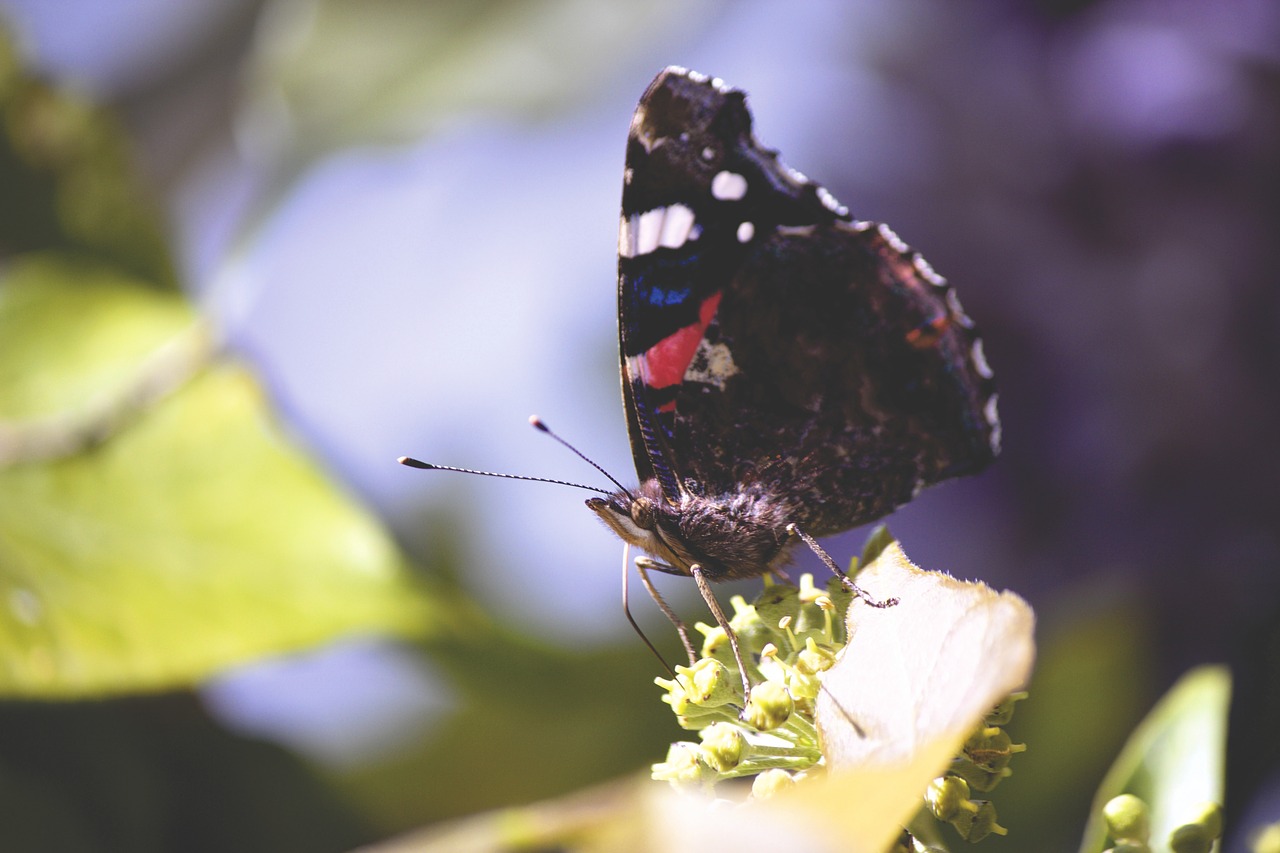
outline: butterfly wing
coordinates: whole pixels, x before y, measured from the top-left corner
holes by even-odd
[[[856,221],[822,188],[789,169],[754,139],[744,94],[682,68],[659,73],[636,109],[629,137],[619,242],[620,333],[624,398],[637,471],[642,480],[655,478],[672,505],[684,494],[711,496],[762,493],[786,506],[788,517],[818,535],[843,530],[886,514],[928,483],[983,468],[998,453],[999,429],[993,385],[977,334],[950,287],[886,228]]]

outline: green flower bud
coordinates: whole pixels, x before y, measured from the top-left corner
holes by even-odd
[[[957,829],[963,839],[971,843],[976,843],[991,834],[1006,835],[1008,830],[997,823],[997,816],[993,804],[989,801],[968,801],[973,810],[963,809],[949,822]]]
[[[1150,826],[1148,805],[1141,799],[1131,794],[1122,794],[1107,802],[1103,809],[1103,817],[1111,837],[1119,841],[1139,841],[1145,843],[1149,840]]]
[[[1012,694],[992,710],[986,717],[986,724],[992,726],[1005,726],[1010,722],[1014,714],[1016,703],[1027,698],[1029,694],[1024,691]]]
[[[980,768],[994,772],[999,771],[1006,767],[1014,754],[1025,751],[1025,744],[1014,744],[1004,730],[997,727],[983,727],[968,739],[963,748],[964,755]]]
[[[962,755],[952,761],[949,772],[965,780],[973,790],[984,793],[990,792],[1002,781],[1012,775],[1012,770],[1007,767],[1003,767],[998,770],[992,770],[976,765],[968,758]]]
[[[764,644],[774,639],[776,634],[773,628],[762,619],[755,605],[747,603],[742,596],[733,596],[730,603],[735,612],[728,622],[738,638],[740,647],[745,654],[749,652],[757,653]]]
[[[752,785],[752,797],[759,799],[766,799],[780,792],[794,787],[795,781],[791,774],[784,770],[773,768],[765,771],[756,776]]]
[[[766,681],[752,688],[750,698],[743,712],[743,720],[760,731],[770,731],[785,723],[794,710],[794,701],[783,685],[773,681]]]
[[[964,809],[969,806],[968,799],[970,794],[969,787],[965,781],[955,776],[945,775],[934,779],[926,789],[925,801],[931,813],[938,819],[945,822],[950,822]]]
[[[1223,816],[1221,804],[1209,802],[1201,805],[1193,822],[1203,827],[1210,838],[1215,839],[1221,838],[1223,830]]]
[[[811,675],[825,671],[833,666],[836,660],[836,653],[829,647],[819,645],[812,636],[805,640],[805,647],[798,655],[796,661],[796,668],[801,672],[807,675]]]
[[[724,722],[717,722],[700,731],[702,742],[702,759],[711,767],[722,773],[729,772],[738,766],[747,744],[742,732],[737,726]]]
[[[681,726],[687,729],[698,729],[717,719],[732,718],[723,708],[731,704],[741,704],[740,682],[723,664],[713,659],[703,658],[692,667],[676,666],[676,679],[655,678],[654,682],[667,691],[662,700],[671,706]]]
[[[676,668],[686,678],[689,701],[701,707],[718,707],[740,698],[737,689],[739,682],[725,665],[712,658],[702,658],[690,668]]]
[[[695,624],[695,629],[703,633],[704,639],[700,652],[702,658],[712,658],[728,666],[736,667],[728,636],[720,626],[711,626],[700,622]]]
[[[1171,853],[1209,853],[1214,841],[1203,825],[1192,823],[1177,827],[1170,835],[1169,846]]]
[[[699,746],[688,742],[677,742],[670,745],[665,762],[652,765],[651,772],[653,780],[668,781],[677,785],[705,784],[715,780],[718,774],[702,760]]]
[[[786,686],[794,701],[798,703],[802,701],[809,703],[816,699],[821,689],[821,683],[816,675],[808,675],[797,668],[793,667],[787,670]]]

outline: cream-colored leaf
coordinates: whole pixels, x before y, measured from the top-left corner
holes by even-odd
[[[911,564],[896,543],[888,547],[857,579],[873,598],[898,598],[897,606],[879,609],[855,600],[848,614],[849,642],[836,665],[824,676],[816,717],[828,766],[833,771],[876,765],[888,767],[904,765],[941,738],[965,738],[995,704],[1027,683],[1034,659],[1034,615],[1026,602],[1012,592],[998,592],[979,582],[962,582],[942,573],[924,571]]]
[[[850,640],[837,663],[825,676],[816,714],[829,774],[822,782],[769,802],[828,825],[843,840],[845,850],[883,851],[918,808],[927,782],[943,772],[964,741],[994,705],[1028,682],[1034,660],[1034,614],[1019,596],[914,567],[896,543],[888,547],[857,579],[873,598],[898,598],[894,607],[877,609],[855,600],[847,617]]]

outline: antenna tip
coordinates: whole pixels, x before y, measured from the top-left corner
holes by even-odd
[[[405,456],[401,456],[397,458],[397,462],[408,467],[423,469],[432,469],[434,466],[411,457]]]
[[[529,418],[530,425],[543,432],[551,432],[545,424],[537,415],[531,415]]]

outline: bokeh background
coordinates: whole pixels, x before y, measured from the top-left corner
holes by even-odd
[[[164,212],[182,287],[234,354],[252,367],[287,433],[391,529],[420,576],[448,579],[484,615],[448,642],[390,639],[374,630],[224,669],[194,689],[50,705],[21,701],[0,709],[0,784],[47,795],[17,823],[38,838],[47,821],[63,821],[65,849],[341,849],[450,815],[556,794],[642,766],[679,735],[646,680],[661,671],[627,629],[618,607],[621,548],[568,489],[402,469],[397,457],[599,483],[598,475],[524,423],[534,411],[622,481],[632,471],[616,377],[615,244],[625,132],[636,100],[657,69],[674,62],[714,74],[749,92],[758,136],[864,218],[887,222],[955,284],[981,328],[1000,386],[1006,451],[989,473],[928,491],[889,521],[915,562],[1020,591],[1040,613],[1041,682],[1013,731],[1033,745],[998,803],[1010,850],[1073,849],[1092,791],[1129,728],[1178,675],[1197,662],[1230,661],[1236,680],[1228,809],[1238,846],[1248,824],[1280,816],[1280,344],[1280,6],[1263,0],[1120,0],[654,3],[275,0],[130,1],[2,0],[0,14],[27,69],[114,110],[131,140],[139,178]],[[695,595],[677,582],[663,586],[684,613],[701,613]],[[576,728],[548,726],[559,700],[577,705]],[[865,530],[829,542],[836,555],[856,554]]]

